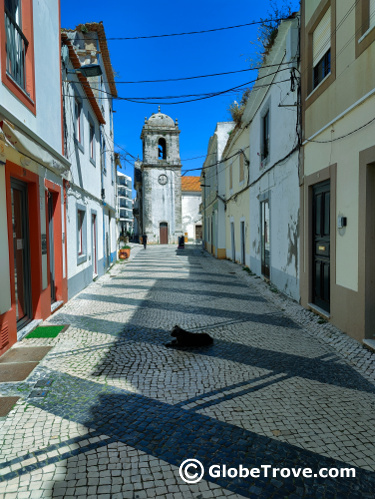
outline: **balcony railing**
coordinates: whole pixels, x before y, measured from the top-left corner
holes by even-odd
[[[7,8],[5,6],[5,20],[6,42],[6,68],[7,72],[12,78],[22,89],[26,91],[25,64],[26,52],[29,42],[13,17]]]

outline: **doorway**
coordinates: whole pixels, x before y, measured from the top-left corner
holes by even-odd
[[[48,192],[48,226],[49,248],[49,258],[50,280],[51,304],[56,301],[56,295],[55,272],[55,262],[54,239],[54,222],[53,224],[54,205],[53,194],[50,192]]]
[[[269,279],[270,277],[270,223],[269,204],[269,200],[264,200],[266,201],[261,202],[261,271],[263,276]]]
[[[92,249],[93,269],[93,277],[95,277],[98,275],[97,260],[97,229],[96,218],[96,214],[92,214]]]
[[[32,315],[30,261],[30,248],[29,229],[27,184],[12,178],[11,181],[11,194],[12,216],[13,238],[14,262],[15,300],[15,306],[17,326],[17,331],[26,325],[31,319]]]
[[[232,260],[235,261],[235,231],[234,222],[231,222],[231,240],[232,256]]]
[[[241,262],[244,266],[245,264],[245,222],[243,221],[240,222],[241,238]]]
[[[159,226],[160,234],[160,244],[168,244],[168,223],[164,222],[161,222]]]
[[[201,241],[202,239],[202,225],[196,225],[195,228],[195,237],[196,241]]]
[[[313,260],[312,299],[313,303],[330,313],[330,181],[326,181],[313,187],[313,231],[312,238],[313,246],[312,250]]]

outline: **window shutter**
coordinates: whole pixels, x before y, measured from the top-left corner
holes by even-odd
[[[314,31],[313,36],[313,67],[315,67],[330,48],[331,28],[331,6],[327,11]],[[375,2],[375,0],[371,1]]]
[[[369,3],[369,26],[371,27],[375,25],[375,0],[370,0]]]

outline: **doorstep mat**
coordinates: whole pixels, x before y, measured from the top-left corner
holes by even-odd
[[[53,338],[57,337],[60,332],[64,332],[68,329],[69,325],[54,325],[52,326],[39,326],[33,331],[29,333],[26,337],[27,339],[32,338]]]

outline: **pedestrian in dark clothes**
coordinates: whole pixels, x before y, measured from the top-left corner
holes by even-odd
[[[143,236],[143,244],[145,250],[147,246],[147,236],[145,233]]]

